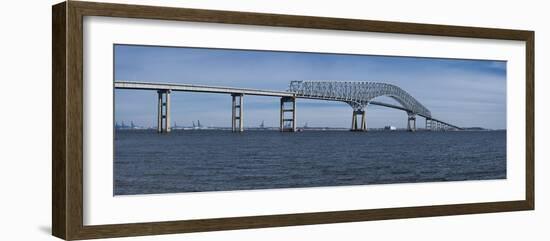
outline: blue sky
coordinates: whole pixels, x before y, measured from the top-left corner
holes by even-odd
[[[471,60],[335,54],[263,51],[167,47],[122,45],[115,45],[115,80],[182,83],[279,90],[286,90],[291,80],[325,80],[374,81],[394,84],[402,88],[431,110],[433,117],[464,127],[477,126],[498,129],[506,128],[506,61]],[[231,126],[231,99],[229,95],[203,93],[173,92],[171,106],[172,119],[180,126],[190,126],[193,121],[199,120],[205,126]],[[156,91],[115,90],[115,120],[143,126],[156,126]],[[350,127],[352,110],[346,103],[299,99],[297,103],[298,126],[302,126],[307,122],[309,126]],[[274,97],[244,96],[244,126],[257,126],[264,120],[266,126],[278,126],[279,109],[279,99]],[[389,125],[405,128],[407,117],[405,112],[393,109],[369,105],[367,109],[368,127],[381,127]],[[381,97],[374,100],[396,103],[392,98]],[[418,127],[424,126],[424,118],[417,118]]]

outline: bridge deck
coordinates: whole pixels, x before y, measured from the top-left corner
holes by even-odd
[[[382,102],[372,101],[369,104],[382,106],[390,108],[399,109],[405,111],[410,111],[400,106]],[[416,114],[422,117],[430,119],[441,123],[460,130],[463,129],[459,127],[441,120],[432,117],[421,115],[423,114]]]
[[[200,85],[188,84],[160,83],[142,82],[120,81],[115,81],[115,88],[120,89],[130,89],[153,90],[164,90],[179,91],[198,92],[215,93],[236,94],[255,95],[264,96],[287,97],[292,97],[295,95],[293,93],[282,91],[275,91],[254,89],[229,87],[213,86]]]

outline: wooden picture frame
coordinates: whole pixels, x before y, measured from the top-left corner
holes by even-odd
[[[528,210],[534,210],[534,31],[529,31],[393,22],[255,13],[205,10],[103,3],[68,1],[53,6],[52,27],[52,58],[53,62],[52,71],[53,136],[52,159],[52,231],[54,236],[67,240],[71,240],[194,232],[318,224],[453,215]],[[457,37],[524,41],[526,45],[525,53],[526,61],[526,150],[525,163],[526,167],[525,198],[521,200],[482,203],[409,207],[275,215],[176,221],[88,226],[83,224],[83,68],[83,16],[98,16],[218,23],[322,29]]]

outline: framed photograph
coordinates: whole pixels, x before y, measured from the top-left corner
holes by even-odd
[[[534,210],[534,32],[530,31],[317,17],[69,1],[53,6],[53,136],[52,225],[53,235],[69,240],[331,223],[528,210]]]

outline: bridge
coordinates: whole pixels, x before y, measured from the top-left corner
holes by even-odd
[[[287,91],[280,91],[230,87],[172,83],[141,82],[117,80],[114,85],[115,89],[154,90],[158,92],[157,123],[157,130],[161,133],[170,132],[170,94],[177,91],[228,94],[232,96],[232,130],[236,132],[244,132],[244,95],[280,97],[280,130],[284,132],[296,132],[296,99],[311,99],[343,102],[348,104],[353,109],[351,131],[367,131],[366,111],[368,105],[376,105],[401,110],[407,112],[407,130],[416,132],[416,116],[420,116],[426,119],[425,129],[434,131],[445,130],[462,130],[462,128],[438,119],[434,118],[429,110],[407,92],[395,85],[378,82],[354,81],[291,81]],[[372,100],[381,96],[390,97],[397,101],[399,105],[391,104]]]

